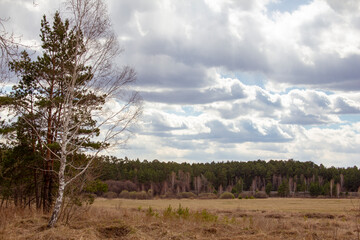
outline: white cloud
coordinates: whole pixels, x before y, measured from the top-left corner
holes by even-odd
[[[227,159],[242,160],[280,158],[294,158],[338,165],[353,164],[360,155],[355,147],[359,142],[359,126],[352,116],[360,115],[360,67],[360,3],[356,0],[319,0],[307,1],[291,11],[271,11],[266,8],[274,1],[266,0],[225,0],[176,1],[160,0],[131,0],[117,1],[113,0],[108,2],[113,25],[125,50],[119,63],[134,66],[138,73],[138,88],[145,100],[144,113],[134,140],[129,142],[131,156],[152,159],[195,161],[223,160]],[[27,1],[1,1],[0,14],[11,17],[8,25],[15,33],[23,34],[23,40],[30,43],[38,38],[42,14],[47,14],[49,19],[57,7],[63,8],[59,0],[55,3],[43,0],[35,1],[39,6],[33,6]],[[345,122],[341,120],[344,115],[351,119]],[[287,1],[277,1],[286,8]]]

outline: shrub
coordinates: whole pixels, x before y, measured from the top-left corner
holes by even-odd
[[[199,199],[216,199],[217,197],[217,195],[213,193],[200,193],[198,196]]]
[[[225,192],[221,194],[219,198],[222,199],[234,199],[235,198],[234,194],[233,194],[229,192]]]
[[[195,198],[197,197],[194,193],[190,192],[181,192],[176,195],[180,198]]]
[[[130,192],[129,193],[129,198],[132,199],[136,199],[137,192],[136,191],[132,191]]]
[[[148,210],[146,211],[146,215],[150,217],[154,217],[153,216],[157,217],[160,215],[152,209],[153,208],[149,206]]]
[[[126,198],[126,199],[130,198],[130,195],[128,191],[127,190],[123,190],[119,195],[119,198]]]
[[[137,199],[148,199],[149,198],[148,194],[144,191],[140,191],[142,192],[136,192],[135,197]]]
[[[117,198],[118,194],[117,196],[117,193],[113,192],[107,192],[105,193],[104,193],[103,197],[106,198],[110,199],[115,198]]]
[[[190,214],[189,209],[190,208],[185,207],[187,208],[183,208],[180,203],[179,206],[176,212],[179,217],[182,218],[188,218]]]
[[[89,193],[94,193],[99,196],[100,196],[104,193],[108,191],[108,185],[105,183],[97,179],[97,180],[87,183],[85,187],[85,191]]]
[[[165,194],[160,196],[162,198],[177,198],[177,196],[171,192],[166,192]]]
[[[168,208],[165,209],[163,213],[163,216],[166,217],[171,217],[175,216],[175,213],[172,208],[170,204],[168,207]]]
[[[151,189],[149,189],[147,193],[150,198],[154,197],[153,196],[153,190]]]
[[[239,194],[239,198],[241,196],[243,198],[247,199],[251,197],[252,196],[253,196],[252,192],[246,191],[248,192],[241,192],[243,193]]]
[[[136,189],[136,184],[128,180],[126,181],[125,181],[107,180],[106,183],[108,186],[108,190],[114,192],[115,192],[118,194],[124,190],[131,191],[135,191]]]
[[[195,214],[194,213],[195,218],[202,221],[211,222],[216,222],[218,220],[218,216],[217,216],[213,214],[212,214],[205,209],[199,212],[198,210]]]
[[[261,191],[257,192],[256,192],[254,197],[257,198],[268,198],[268,196],[265,192]]]
[[[189,208],[185,207],[187,208],[182,207],[180,203],[178,209],[173,209],[170,204],[164,211],[163,214],[164,217],[174,217],[186,219],[187,218],[190,216],[190,212]]]

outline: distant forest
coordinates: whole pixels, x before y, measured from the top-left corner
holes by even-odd
[[[319,165],[309,161],[305,162],[295,161],[291,159],[286,161],[279,161],[275,160],[265,161],[261,160],[244,162],[235,161],[188,164],[190,163],[163,162],[156,160],[151,161],[129,160],[128,158],[120,159],[113,157],[102,157],[101,162],[101,166],[100,179],[108,184],[108,190],[120,195],[122,191],[141,191],[150,192],[154,195],[178,194],[184,192],[191,192],[195,194],[206,193],[212,193],[219,194],[226,191],[238,194],[244,191],[257,192],[265,192],[269,195],[275,191],[281,196],[291,196],[301,192],[308,193],[313,196],[322,195],[332,197],[346,196],[351,192],[356,192],[360,191],[360,171],[356,166],[347,168],[337,168],[333,167],[327,168],[321,164]]]
[[[87,173],[72,184],[66,192],[66,196],[71,197],[75,203],[85,200],[82,196],[89,194],[95,196],[132,198],[171,197],[217,198],[222,194],[228,192],[234,197],[240,197],[249,194],[254,197],[278,196],[282,197],[301,196],[314,196],[323,195],[329,197],[336,197],[357,196],[360,189],[360,171],[356,166],[347,168],[326,167],[310,162],[303,162],[291,160],[281,161],[275,160],[265,161],[261,160],[244,162],[234,161],[202,163],[184,163],[138,160],[121,159],[109,156],[99,156]],[[42,168],[43,161],[39,156],[31,154],[32,150],[25,147],[17,147],[9,149],[0,148],[0,207],[13,203],[18,206],[24,207],[34,205],[39,208],[44,197],[44,172]],[[52,190],[48,198],[53,199],[56,194],[57,180],[56,169],[60,168],[58,162],[54,162],[52,177],[50,182]],[[79,154],[71,156],[73,164],[78,164],[86,161],[89,156]],[[68,168],[66,174],[71,174],[72,169]]]

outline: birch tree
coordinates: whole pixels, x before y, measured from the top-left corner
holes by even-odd
[[[6,29],[4,23],[9,20],[8,19],[0,18],[0,83],[4,83],[6,76],[8,72],[8,62],[12,59],[17,56],[17,51],[19,42],[16,39],[13,34],[9,33]]]
[[[65,188],[88,170],[99,152],[114,145],[124,144],[129,137],[130,127],[141,114],[141,104],[140,97],[127,86],[135,81],[136,75],[134,70],[127,66],[120,68],[114,65],[115,58],[121,53],[116,36],[112,30],[107,13],[106,6],[102,0],[68,0],[66,4],[66,12],[62,14],[67,18],[64,22],[60,13],[55,13],[52,28],[44,15],[41,25],[41,37],[43,53],[33,62],[27,53],[23,51],[21,60],[12,62],[11,66],[21,79],[14,89],[11,95],[15,102],[13,106],[18,116],[26,122],[32,128],[34,141],[43,154],[44,162],[44,186],[42,195],[49,200],[43,203],[44,208],[52,206],[51,197],[52,187],[52,180],[56,178],[58,190],[51,217],[48,226],[53,227],[57,222],[64,199]],[[82,161],[77,161],[75,155],[81,153],[87,153],[89,157]]]

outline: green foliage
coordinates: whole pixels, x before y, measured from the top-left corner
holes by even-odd
[[[163,214],[163,216],[167,218],[172,217],[174,217],[176,215],[171,206],[170,204],[164,211]]]
[[[0,106],[15,113],[15,118],[7,122],[1,121],[0,134],[5,135],[11,140],[8,147],[14,149],[21,148],[23,153],[21,159],[13,156],[11,166],[5,166],[12,168],[14,173],[11,177],[11,184],[17,185],[17,181],[26,183],[26,191],[21,193],[17,190],[9,188],[12,194],[20,194],[23,198],[36,203],[36,209],[42,206],[45,211],[49,211],[55,196],[54,191],[57,181],[55,172],[59,172],[59,160],[61,156],[73,162],[64,170],[68,180],[74,177],[84,165],[77,165],[82,159],[77,158],[79,150],[91,150],[98,148],[98,144],[91,142],[99,133],[95,126],[97,121],[93,119],[92,111],[100,108],[104,103],[104,97],[101,93],[97,96],[92,89],[84,87],[93,77],[92,69],[88,66],[77,64],[78,57],[86,51],[82,32],[77,29],[71,29],[69,21],[61,19],[59,12],[55,12],[51,25],[45,15],[41,21],[40,35],[41,41],[41,52],[36,53],[37,57],[33,57],[26,51],[22,51],[19,58],[10,62],[9,67],[18,79],[11,91],[7,92],[0,99]],[[63,142],[61,136],[64,131],[63,120],[67,113],[72,112],[67,119],[70,127],[65,136],[71,136],[71,142],[65,149],[59,144]],[[76,76],[74,87],[74,97],[68,98],[69,87],[72,76]],[[71,106],[71,111],[66,111],[66,106]],[[4,168],[4,163],[0,163],[0,168]],[[20,170],[22,175],[15,176]],[[72,104],[65,104],[68,99]],[[67,153],[61,152],[62,148]]]
[[[330,196],[330,183],[328,182],[324,184],[321,188],[322,188],[322,192],[321,195],[328,196]]]
[[[235,185],[232,190],[232,193],[237,194],[241,193],[243,190],[243,182],[242,178],[240,178]],[[234,189],[234,193],[233,191]]]
[[[165,209],[163,213],[163,216],[167,218],[172,217],[181,218],[185,219],[189,218],[190,214],[190,212],[189,208],[185,207],[187,208],[182,207],[181,204],[179,204],[178,209],[173,209],[170,204],[168,207],[168,208]]]
[[[187,208],[183,208],[180,203],[179,206],[177,210],[176,211],[177,216],[179,216],[181,218],[188,218],[190,214],[189,212],[189,208],[185,207]]]
[[[318,183],[311,183],[309,189],[310,195],[313,197],[317,197],[317,196],[322,194],[323,189],[322,188]]]
[[[221,194],[219,198],[222,199],[234,199],[235,198],[234,194],[233,194],[229,192],[225,192]]]
[[[146,212],[146,216],[151,217],[159,217],[159,213],[153,210],[151,206],[149,206],[148,210]]]
[[[100,180],[98,179],[94,180],[96,181],[92,181],[86,184],[85,191],[91,193],[95,193],[99,196],[108,191],[108,185]]]
[[[236,222],[236,218],[235,217],[229,218],[228,216],[224,216],[222,220],[225,224],[235,224]]]
[[[205,209],[203,209],[203,210],[195,212],[194,216],[196,217],[194,218],[200,221],[211,222],[217,222],[218,218],[219,217],[209,212]]]
[[[340,173],[344,174],[344,180],[349,179],[347,173],[356,176],[360,171],[356,168],[340,169],[342,168],[323,168],[311,162],[302,162],[290,160],[286,161],[270,161],[266,162],[262,160],[245,162],[228,162],[196,163],[192,164],[184,163],[180,164],[174,162],[146,161],[123,159],[119,158],[103,156],[103,170],[102,179],[105,180],[111,179],[116,180],[128,180],[135,183],[137,179],[141,179],[141,182],[147,184],[153,183],[159,186],[169,179],[171,172],[176,173],[177,181],[183,181],[179,184],[185,184],[181,177],[181,173],[189,174],[191,180],[195,176],[203,175],[206,179],[209,186],[219,187],[218,172],[225,172],[226,179],[226,183],[235,183],[237,185],[239,179],[242,179],[243,187],[243,191],[248,191],[254,178],[258,177],[266,180],[267,183],[272,183],[274,175],[283,179],[293,177],[293,181],[297,183],[296,191],[308,191],[308,186],[305,185],[305,178],[308,182],[314,176],[322,176],[325,183],[333,179],[338,183]],[[162,194],[161,187],[154,188],[153,195],[158,195]],[[350,187],[357,190],[360,184],[351,177],[354,181],[354,185]],[[204,191],[211,191],[215,194],[219,193],[213,188],[209,188]],[[274,183],[272,190],[277,191],[279,186]],[[188,187],[186,191],[195,190]],[[351,185],[349,180],[347,187]],[[287,186],[281,186],[287,190]],[[194,186],[191,182],[189,186]],[[236,192],[236,187],[232,193]],[[173,195],[167,197],[177,197]],[[176,189],[171,190],[176,192]]]
[[[272,190],[273,187],[271,182],[268,182],[266,185],[265,190],[266,194],[270,196],[270,194]]]
[[[278,189],[278,193],[280,197],[287,197],[289,194],[290,193],[289,188],[288,181],[286,180],[284,180],[281,185],[280,185]]]
[[[181,192],[176,195],[180,198],[195,198],[198,196],[191,192]]]

